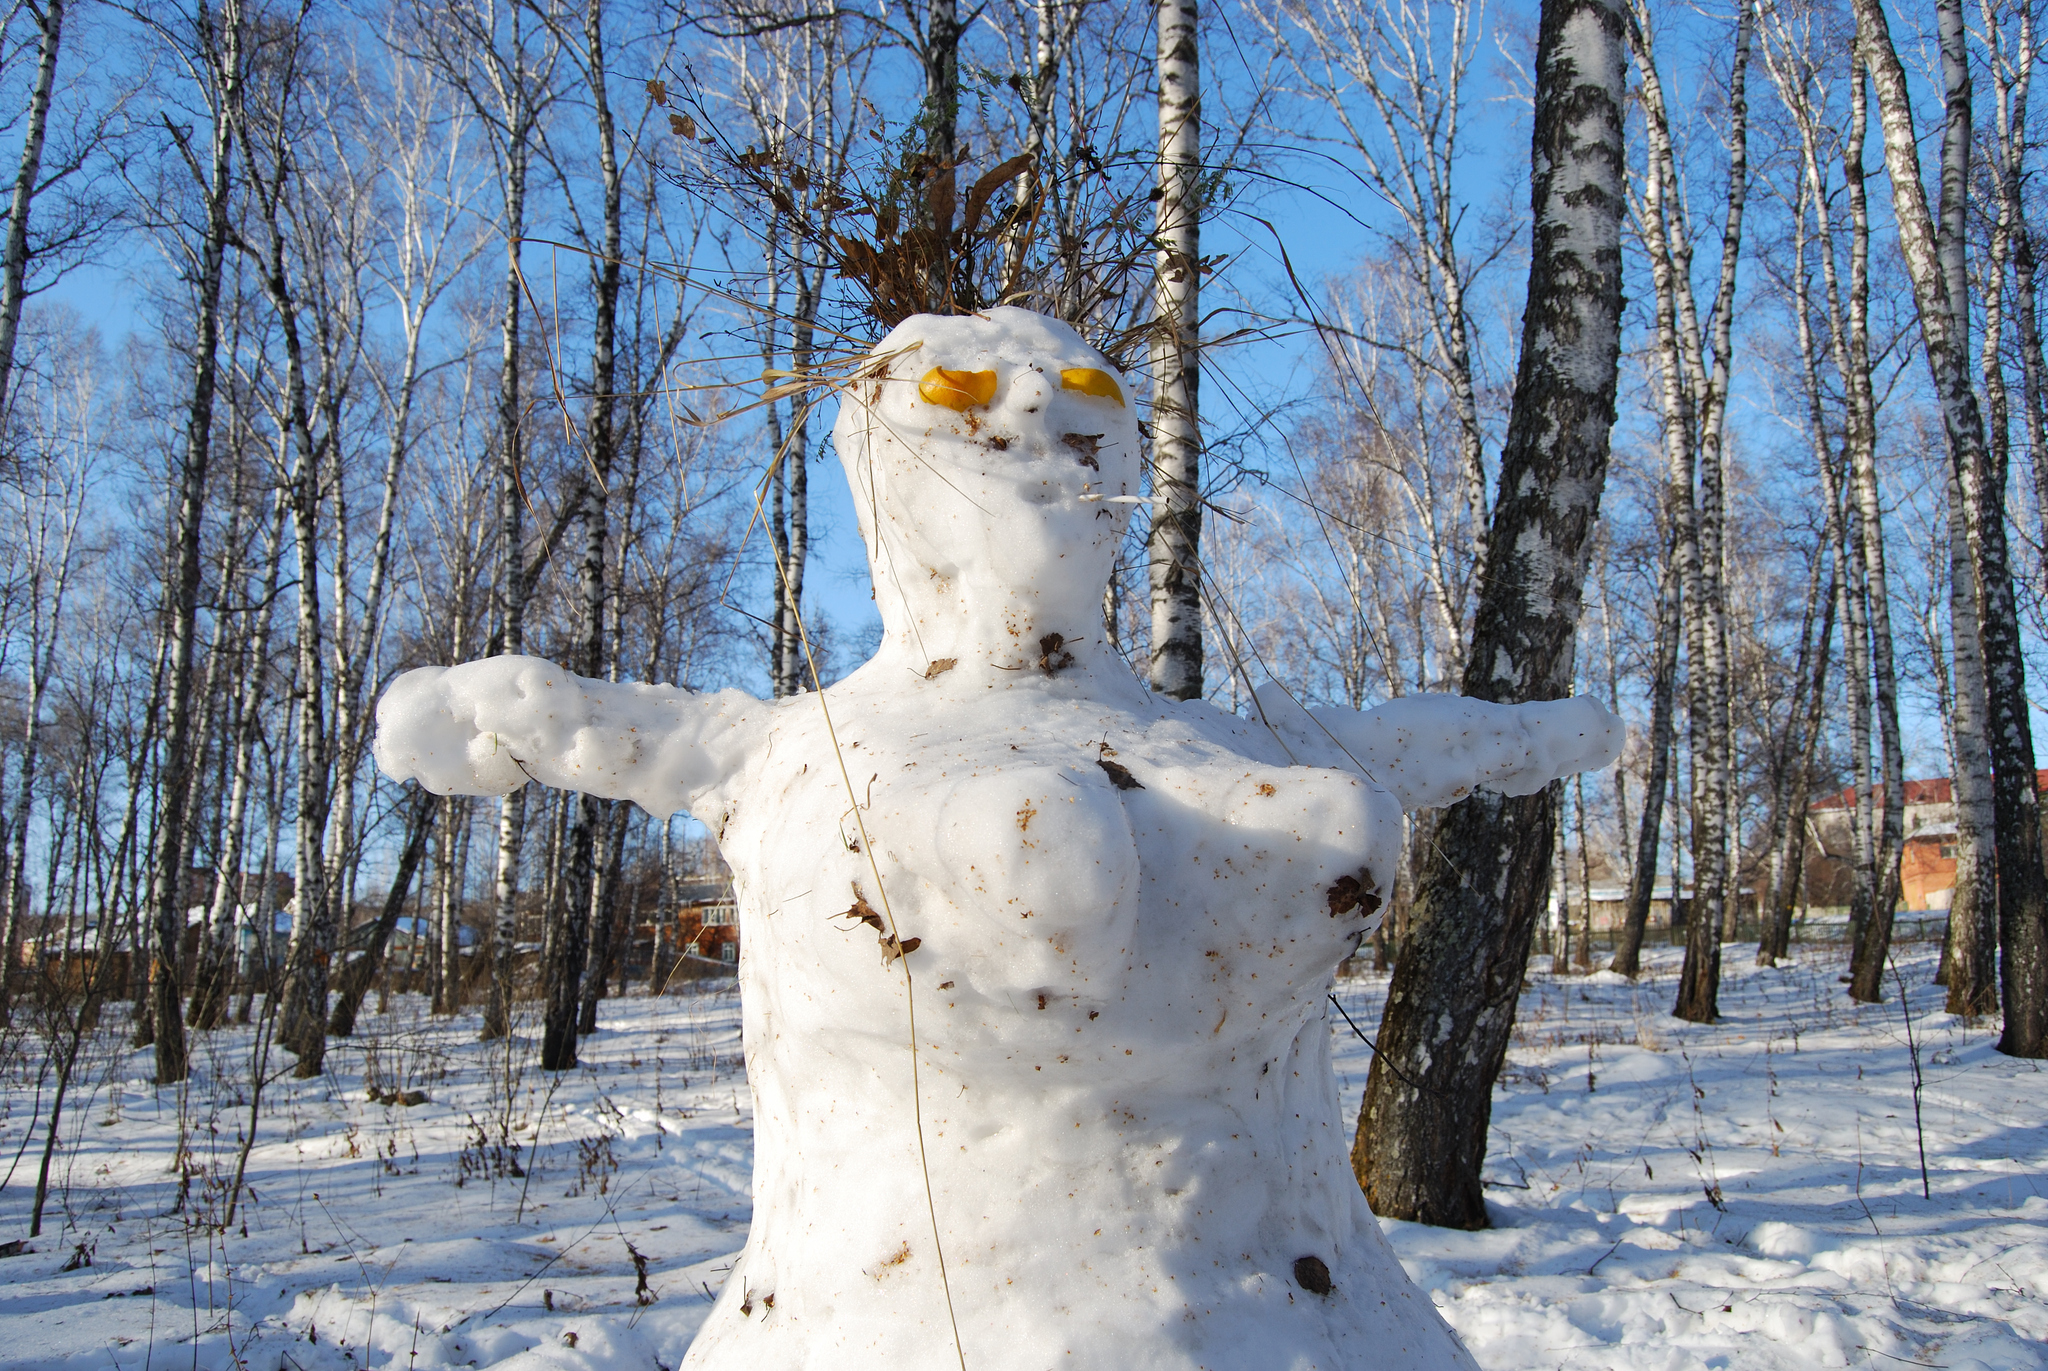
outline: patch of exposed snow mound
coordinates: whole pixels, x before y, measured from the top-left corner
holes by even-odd
[[[968,1367],[1471,1368],[1470,1358],[1391,1253],[1351,1174],[1323,1012],[1336,964],[1372,930],[1397,858],[1403,804],[1441,803],[1481,784],[1526,791],[1615,755],[1620,725],[1591,701],[1508,707],[1443,697],[1403,700],[1365,715],[1297,709],[1267,724],[1149,695],[1101,641],[1099,603],[1139,478],[1140,448],[1128,382],[1065,325],[1011,308],[971,318],[913,317],[891,333],[845,398],[834,438],[854,489],[886,632],[876,658],[827,692],[779,702],[587,681],[533,659],[508,658],[403,676],[379,704],[379,765],[437,790],[488,794],[534,779],[702,818],[737,876],[747,1071],[755,1102],[754,1219],[746,1250],[690,1353],[692,1368],[933,1368]]]

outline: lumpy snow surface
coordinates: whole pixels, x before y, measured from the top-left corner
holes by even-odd
[[[912,318],[893,332],[846,394],[835,434],[869,548],[885,639],[873,661],[825,692],[777,702],[584,680],[536,659],[509,657],[402,676],[379,705],[378,761],[443,793],[498,793],[530,779],[695,815],[712,829],[737,881],[746,1062],[755,1105],[754,1212],[747,1248],[691,1352],[691,1367],[715,1368],[1031,1366],[1146,1368],[1466,1368],[1471,1360],[1391,1254],[1351,1174],[1323,1010],[1336,966],[1376,924],[1396,863],[1403,805],[1444,803],[1480,784],[1525,792],[1617,754],[1619,721],[1588,700],[1510,707],[1439,696],[1401,700],[1367,714],[1302,709],[1268,689],[1259,720],[1150,696],[1101,642],[1099,605],[1141,460],[1127,380],[1062,324],[1006,308],[978,318]]]
[[[236,1224],[218,1224],[247,1115],[250,1028],[209,1033],[187,1086],[156,1087],[121,1006],[111,1006],[88,1042],[52,1179],[45,1234],[0,1263],[0,1361],[13,1371],[202,1371],[500,1367],[508,1371],[657,1371],[678,1366],[736,1269],[748,1228],[755,1137],[752,1096],[738,1066],[738,996],[680,980],[666,997],[605,999],[579,1068],[551,1079],[530,1067],[535,1027],[521,1011],[510,1069],[504,1043],[478,1043],[479,1014],[432,1018],[417,996],[366,1006],[355,1037],[332,1043],[326,1077],[269,1082]],[[1726,948],[1722,1024],[1698,1026],[1668,1018],[1681,950],[1650,947],[1640,981],[1531,972],[1495,1099],[1485,1172],[1492,1230],[1464,1232],[1382,1221],[1407,1273],[1489,1371],[1764,1371],[1932,1366],[1952,1371],[2029,1371],[2048,1365],[2048,1099],[2037,1064],[1998,1055],[1996,1022],[1970,1026],[1942,1012],[1935,942],[1898,947],[1921,1065],[1921,1124],[1900,1004],[1853,1005],[1836,979],[1847,948],[1797,945],[1798,965],[1757,971],[1753,945]],[[29,1150],[0,1197],[0,1237],[24,1237],[40,1135],[26,1128],[50,1097],[32,1055],[0,1070],[0,1151]],[[1333,1011],[1328,1025],[1344,1118],[1356,1117],[1371,1053]],[[1335,994],[1368,1034],[1379,1017],[1386,976],[1339,977]],[[1026,1366],[963,1328],[970,1371]],[[367,1099],[363,1081],[425,1090],[427,1103],[395,1108]],[[1933,1198],[1921,1197],[1918,1144],[1924,1138]]]

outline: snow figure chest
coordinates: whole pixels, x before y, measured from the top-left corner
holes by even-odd
[[[1172,1052],[1230,1056],[1241,1034],[1293,1030],[1321,998],[1310,992],[1373,925],[1400,831],[1399,810],[1388,794],[1354,775],[1248,757],[1211,741],[1158,738],[1139,721],[1054,716],[1020,728],[1009,722],[932,720],[842,731],[843,779],[823,727],[797,718],[778,734],[751,790],[773,802],[731,814],[720,841],[739,878],[748,957],[778,962],[777,977],[815,977],[843,1034],[869,1022],[893,1042],[901,1032],[885,1008],[901,994],[901,974],[886,961],[902,945],[916,979],[942,1000],[925,1022],[988,1071],[1038,1072],[1085,1055],[1118,1071],[1135,1036]],[[1006,1048],[993,1059],[972,1049],[1000,1038]]]

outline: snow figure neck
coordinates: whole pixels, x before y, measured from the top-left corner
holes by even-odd
[[[408,672],[379,701],[376,758],[387,773],[445,793],[499,794],[532,780],[695,815],[711,827],[736,880],[745,1056],[755,1111],[751,1233],[685,1363],[693,1371],[1095,1367],[1469,1371],[1471,1360],[1387,1247],[1351,1173],[1324,1012],[1335,967],[1377,925],[1398,859],[1404,808],[1448,803],[1480,785],[1523,794],[1618,752],[1620,721],[1589,700],[1504,706],[1445,696],[1407,697],[1367,712],[1303,707],[1268,685],[1258,720],[1148,694],[1102,644],[1099,605],[1126,505],[1104,498],[1138,490],[1137,434],[1126,380],[1063,325],[1010,309],[967,318],[911,318],[891,334],[844,402],[835,437],[855,492],[887,635],[875,659],[824,692],[778,701],[586,680],[524,656]]]

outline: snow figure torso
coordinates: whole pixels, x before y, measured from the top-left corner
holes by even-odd
[[[739,889],[745,1048],[756,1121],[754,1216],[748,1243],[689,1355],[690,1368],[1183,1368],[1471,1368],[1472,1362],[1388,1249],[1350,1171],[1323,1010],[1336,965],[1377,923],[1397,857],[1403,807],[1449,802],[1479,783],[1522,793],[1614,754],[1618,722],[1583,700],[1503,708],[1444,696],[1404,700],[1370,713],[1304,709],[1268,686],[1255,719],[1151,696],[1102,642],[1101,596],[1139,478],[1138,434],[1125,379],[1062,324],[1006,308],[969,318],[915,317],[894,330],[844,400],[834,437],[854,490],[886,634],[875,659],[824,693],[777,702],[583,681],[535,659],[508,658],[403,676],[380,705],[379,763],[439,790],[489,794],[534,779],[694,814],[713,829]]]
[[[1401,831],[1398,802],[1358,776],[1291,766],[1269,735],[1205,705],[1149,709],[1082,699],[1050,680],[992,700],[959,699],[939,737],[930,712],[849,690],[834,719],[862,807],[857,823],[815,709],[786,708],[719,841],[739,876],[749,1073],[757,1084],[755,1224],[747,1252],[694,1355],[708,1365],[799,1365],[823,1327],[854,1364],[882,1365],[921,1347],[941,1366],[951,1347],[910,1110],[905,976],[870,923],[879,876],[915,982],[927,1156],[954,1301],[972,1365],[1289,1366],[1452,1365],[1436,1315],[1391,1265],[1350,1171],[1322,1011],[1334,966],[1377,919],[1372,863],[1390,861]],[[1327,1263],[1339,1288],[1319,1297],[1295,1282],[1293,1264],[1306,1255]],[[1389,1335],[1437,1357],[1385,1361]],[[791,862],[790,834],[827,839]],[[1370,1284],[1346,1269],[1354,1250],[1370,1256]]]

